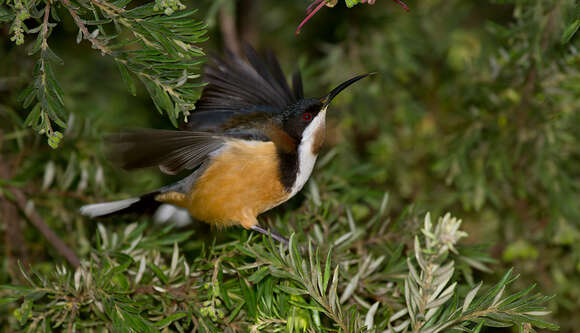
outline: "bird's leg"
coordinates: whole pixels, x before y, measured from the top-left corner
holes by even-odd
[[[289,242],[290,241],[286,238],[280,235],[276,232],[271,229],[267,230],[263,228],[258,225],[254,225],[249,228],[253,230],[261,233],[267,236],[269,235],[274,239],[282,243],[287,246],[288,246]]]

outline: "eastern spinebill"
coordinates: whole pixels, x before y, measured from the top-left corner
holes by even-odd
[[[304,98],[300,71],[294,73],[290,88],[274,54],[259,55],[248,45],[244,51],[246,59],[229,53],[223,58],[212,57],[211,63],[204,68],[205,79],[208,83],[187,122],[183,123],[180,130],[136,130],[115,135],[111,141],[114,154],[124,169],[158,166],[162,172],[172,175],[187,171],[189,175],[176,183],[155,190],[137,197],[118,201],[86,205],[81,208],[81,213],[90,217],[104,217],[117,214],[138,213],[167,203],[186,209],[193,218],[220,227],[238,225],[266,234],[266,230],[259,226],[257,216],[285,202],[298,193],[309,179],[325,138],[326,113],[330,103],[342,90],[370,74],[358,75],[340,84],[322,98]],[[284,242],[284,237],[271,233],[274,238]]]

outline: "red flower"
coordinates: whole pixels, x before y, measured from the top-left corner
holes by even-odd
[[[303,25],[313,16],[326,4],[326,0],[315,0],[307,7],[306,12],[307,16],[299,25],[296,31],[296,35],[298,35]],[[409,11],[409,7],[403,2],[400,0],[392,0],[401,6],[404,10]],[[376,0],[361,0],[361,3],[367,3],[372,6]]]

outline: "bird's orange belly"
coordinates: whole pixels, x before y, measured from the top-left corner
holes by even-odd
[[[193,186],[191,190],[186,196],[182,205],[189,210],[190,214],[195,218],[217,226],[227,226],[239,224],[247,228],[257,224],[257,216],[261,213],[274,207],[289,199],[289,194],[280,182],[279,177],[279,165],[275,147],[272,142],[263,142],[236,140],[230,142],[226,148],[214,158],[211,164]]]

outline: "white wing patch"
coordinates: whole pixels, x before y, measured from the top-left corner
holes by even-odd
[[[318,155],[313,153],[313,146],[315,143],[315,134],[319,128],[326,126],[325,125],[326,108],[319,112],[312,122],[305,128],[298,150],[298,170],[295,182],[291,189],[290,197],[292,197],[301,190],[309,178],[313,170]]]

